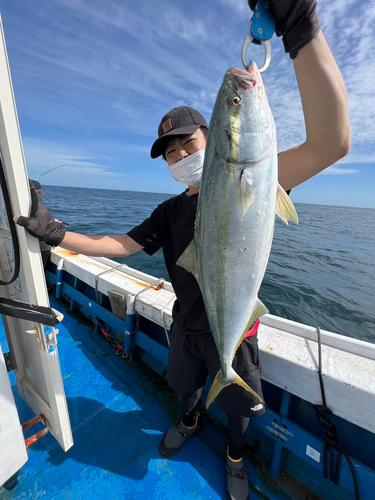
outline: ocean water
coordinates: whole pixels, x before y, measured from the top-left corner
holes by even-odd
[[[259,296],[272,314],[347,336],[375,343],[375,209],[366,209],[302,204],[295,204],[301,223],[287,226],[277,218],[274,239],[269,263]],[[43,185],[43,199],[53,216],[69,224],[68,230],[85,234],[123,234],[147,218],[155,207],[172,195],[138,192],[62,187]],[[169,280],[161,250],[151,257],[142,251],[126,259],[116,259],[151,275]]]

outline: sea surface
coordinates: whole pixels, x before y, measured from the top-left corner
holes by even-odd
[[[291,223],[287,226],[277,218],[272,250],[266,274],[259,295],[271,314],[347,336],[375,343],[375,209],[369,209],[302,204],[295,204],[301,222],[297,225]],[[138,192],[49,186],[43,184],[43,199],[53,216],[69,224],[68,230],[89,235],[100,234],[124,234],[151,214],[152,209],[172,195]],[[142,251],[125,259],[114,259],[159,278],[169,279],[161,250],[151,257]]]

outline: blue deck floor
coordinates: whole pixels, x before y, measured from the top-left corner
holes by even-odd
[[[74,446],[65,454],[50,434],[30,447],[28,461],[21,470],[17,479],[8,484],[8,489],[0,487],[0,500],[37,499],[115,499],[218,499],[225,498],[226,475],[225,470],[226,430],[208,422],[202,434],[188,442],[180,452],[169,459],[163,458],[157,449],[162,436],[179,416],[179,405],[174,396],[150,370],[138,362],[128,362],[116,356],[110,346],[99,333],[95,333],[91,327],[75,320],[65,312],[63,323],[59,325],[58,346],[62,373],[74,440]],[[13,374],[10,375],[22,424],[34,416],[18,396]],[[251,499],[282,498],[280,494],[275,492],[271,495],[252,486]],[[247,462],[250,482],[261,486],[261,480],[255,468]],[[7,351],[4,331],[0,332],[0,341],[3,351]],[[52,306],[64,312],[61,305],[52,300]]]

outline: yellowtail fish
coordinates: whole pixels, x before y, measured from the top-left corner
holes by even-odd
[[[232,367],[233,358],[246,333],[258,318],[269,311],[257,297],[266,269],[272,245],[276,213],[286,222],[290,220],[298,222],[296,211],[290,199],[278,182],[278,166],[275,125],[260,74],[256,64],[252,62],[247,71],[232,68],[227,71],[218,94],[210,123],[196,217],[194,238],[176,263],[194,274],[200,286],[213,337],[219,354],[221,366],[207,397],[206,406],[210,405],[224,387],[236,383],[262,401],[261,397],[242,380]]]

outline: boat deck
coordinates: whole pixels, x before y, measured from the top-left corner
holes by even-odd
[[[225,499],[226,478],[225,461],[227,429],[208,421],[201,435],[188,442],[180,452],[169,459],[163,458],[157,449],[162,436],[179,417],[180,407],[175,395],[169,390],[162,378],[138,361],[127,361],[115,355],[112,348],[99,333],[94,332],[92,326],[73,316],[52,298],[51,306],[65,313],[64,321],[59,325],[58,346],[62,373],[74,440],[74,446],[65,454],[52,436],[48,434],[29,448],[29,459],[17,476],[10,479],[0,490],[0,500],[36,499],[45,498],[57,500],[144,498],[165,499]],[[277,491],[271,491],[259,473],[261,467],[250,463],[246,457],[252,499],[266,499],[299,498],[293,495],[284,495]],[[21,421],[26,422],[34,416],[32,412],[18,396],[14,376],[11,372],[10,378]],[[0,333],[0,343],[6,352],[6,339],[3,328]],[[39,429],[36,425],[24,435],[28,437]]]

